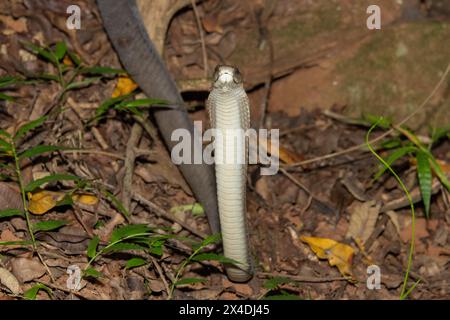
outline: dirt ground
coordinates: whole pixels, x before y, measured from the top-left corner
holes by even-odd
[[[329,85],[330,79],[313,72],[314,65],[292,71],[291,76],[274,79],[269,85],[275,87],[275,97],[268,98],[264,80],[249,90],[254,127],[260,122],[262,103],[268,102],[264,122],[267,127],[280,129],[281,169],[275,176],[262,176],[258,165],[249,166],[247,196],[248,226],[255,276],[246,284],[236,284],[227,280],[221,263],[214,259],[187,263],[179,279],[177,273],[193,251],[192,242],[199,243],[209,230],[204,214],[191,210],[195,200],[170,158],[150,117],[147,128],[137,142],[129,217],[124,218],[122,203],[126,172],[127,147],[139,126],[133,113],[112,107],[99,119],[95,119],[100,105],[116,94],[124,75],[102,74],[94,79],[91,75],[77,74],[74,89],[62,92],[61,80],[35,75],[58,74],[58,68],[24,44],[30,41],[39,46],[53,48],[60,40],[88,66],[122,67],[103,29],[95,2],[79,1],[86,25],[78,33],[67,31],[65,26],[67,1],[13,1],[0,3],[0,77],[18,76],[23,82],[0,88],[0,92],[13,99],[0,99],[0,128],[11,135],[24,124],[49,114],[49,119],[16,141],[18,154],[41,144],[83,149],[78,152],[61,149],[21,158],[19,163],[24,186],[51,174],[68,174],[83,178],[86,184],[66,178],[50,180],[25,194],[31,224],[64,220],[62,225],[41,224],[41,229],[34,234],[39,255],[30,243],[22,242],[31,240],[26,216],[1,214],[2,210],[23,207],[22,194],[11,153],[0,155],[0,300],[31,298],[47,299],[168,299],[225,299],[400,299],[411,246],[413,220],[407,197],[396,179],[386,171],[377,181],[373,177],[382,166],[375,156],[364,146],[353,148],[364,143],[371,121],[342,116],[346,107],[329,100],[330,105],[317,107],[316,102],[329,101],[312,97],[309,105],[297,100],[307,91]],[[418,160],[409,152],[392,165],[410,192],[415,203],[415,242],[406,290],[417,283],[407,299],[450,299],[450,193],[436,175],[430,176],[432,184],[429,218],[425,213],[417,172]],[[189,73],[199,76],[203,73],[200,44],[189,38],[198,37],[194,13],[188,8],[172,22],[167,35],[164,57],[176,80],[181,80]],[[135,244],[98,255],[90,264],[89,274],[81,280],[79,292],[67,287],[70,266],[87,267],[94,238],[99,248],[107,247],[115,230],[126,224],[143,224],[152,227],[152,250],[140,250]],[[415,139],[402,132],[378,127],[371,133],[370,140],[385,134],[376,151],[386,159],[392,151],[388,144],[406,145]],[[208,92],[199,87],[183,93],[193,120],[207,120],[203,104]],[[433,144],[431,151],[445,176],[450,174],[450,142],[447,134]],[[368,267],[377,265],[381,274],[380,287],[370,289]],[[67,52],[61,60],[68,70],[64,77],[67,82],[76,63]],[[212,42],[217,23],[212,17],[205,26]],[[255,23],[236,14],[236,20],[222,21],[224,25],[245,21],[244,25]],[[417,139],[428,145],[434,136],[421,132]],[[449,81],[444,81],[439,92],[448,92]],[[304,87],[309,76],[313,77],[313,87]],[[188,280],[172,289],[172,283],[181,279]],[[215,0],[209,7],[199,9],[213,12]],[[277,98],[295,96],[294,100]]]

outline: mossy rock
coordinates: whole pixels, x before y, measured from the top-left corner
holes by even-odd
[[[349,114],[357,116],[367,113],[386,116],[399,120],[414,111],[426,98],[431,92],[443,74],[450,61],[450,24],[442,22],[414,22],[394,26],[384,29],[378,32],[359,48],[355,55],[337,64],[336,71],[341,79],[337,94],[342,94],[347,102]],[[433,126],[442,126],[450,123],[450,96],[448,88],[450,76],[430,102],[425,112],[421,112],[414,122],[408,124],[413,127],[424,122]]]

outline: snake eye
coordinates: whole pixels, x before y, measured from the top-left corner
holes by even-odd
[[[241,83],[242,81],[242,76],[239,70],[235,68],[233,76],[233,81],[237,84]]]
[[[217,65],[215,68],[213,75],[213,81],[215,82],[219,79],[220,73],[219,71],[221,67],[221,65]]]

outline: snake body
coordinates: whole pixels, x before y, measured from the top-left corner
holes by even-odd
[[[224,251],[225,257],[233,259],[237,264],[226,268],[227,274],[231,281],[246,282],[251,276],[251,267],[248,249],[248,239],[246,227],[246,197],[247,143],[244,135],[236,139],[233,133],[244,133],[250,126],[250,115],[248,98],[243,87],[242,78],[237,68],[229,66],[218,66],[215,71],[212,89],[207,101],[207,109],[209,113],[211,125],[224,138],[220,139],[216,138],[214,143],[215,159],[215,168],[217,188],[217,196]]]
[[[183,100],[175,83],[147,33],[139,13],[135,0],[97,0],[98,7],[101,14],[104,26],[113,45],[119,56],[122,63],[127,71],[138,84],[141,89],[148,97],[164,99],[178,106],[183,105]],[[215,178],[213,166],[204,163],[200,164],[180,164],[179,168],[192,190],[196,198],[204,207],[212,233],[218,233],[220,229],[217,206]],[[177,143],[171,140],[172,131],[182,128],[188,130],[193,140],[194,125],[185,108],[172,108],[153,111],[153,115],[164,140],[170,151]]]
[[[250,267],[245,226],[245,197],[246,165],[240,165],[230,168],[218,165],[214,174],[213,166],[202,164],[181,164],[179,168],[189,184],[195,196],[205,209],[212,233],[222,231],[225,255],[238,262],[238,267],[227,267],[227,274],[232,281],[247,281],[250,277]],[[183,105],[183,100],[165,65],[147,34],[138,10],[135,0],[97,0],[98,7],[101,14],[106,31],[125,68],[147,96],[164,99],[171,102],[175,105]],[[214,86],[207,104],[211,107],[212,123],[219,128],[227,128],[231,127],[248,128],[249,122],[248,99],[242,87],[242,81],[239,73],[236,69],[224,67],[225,73],[216,72]],[[160,130],[162,137],[170,150],[177,143],[171,140],[172,132],[176,129],[183,128],[188,130],[193,137],[194,126],[185,109],[181,108],[156,110],[153,114]],[[216,174],[218,179],[217,184],[219,191],[216,198]],[[221,209],[219,222],[218,201]],[[220,221],[224,224],[221,229]]]

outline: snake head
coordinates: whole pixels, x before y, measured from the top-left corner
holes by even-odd
[[[234,88],[242,85],[242,76],[240,72],[237,67],[232,66],[228,65],[217,65],[214,72],[213,83],[213,88],[230,89]]]

